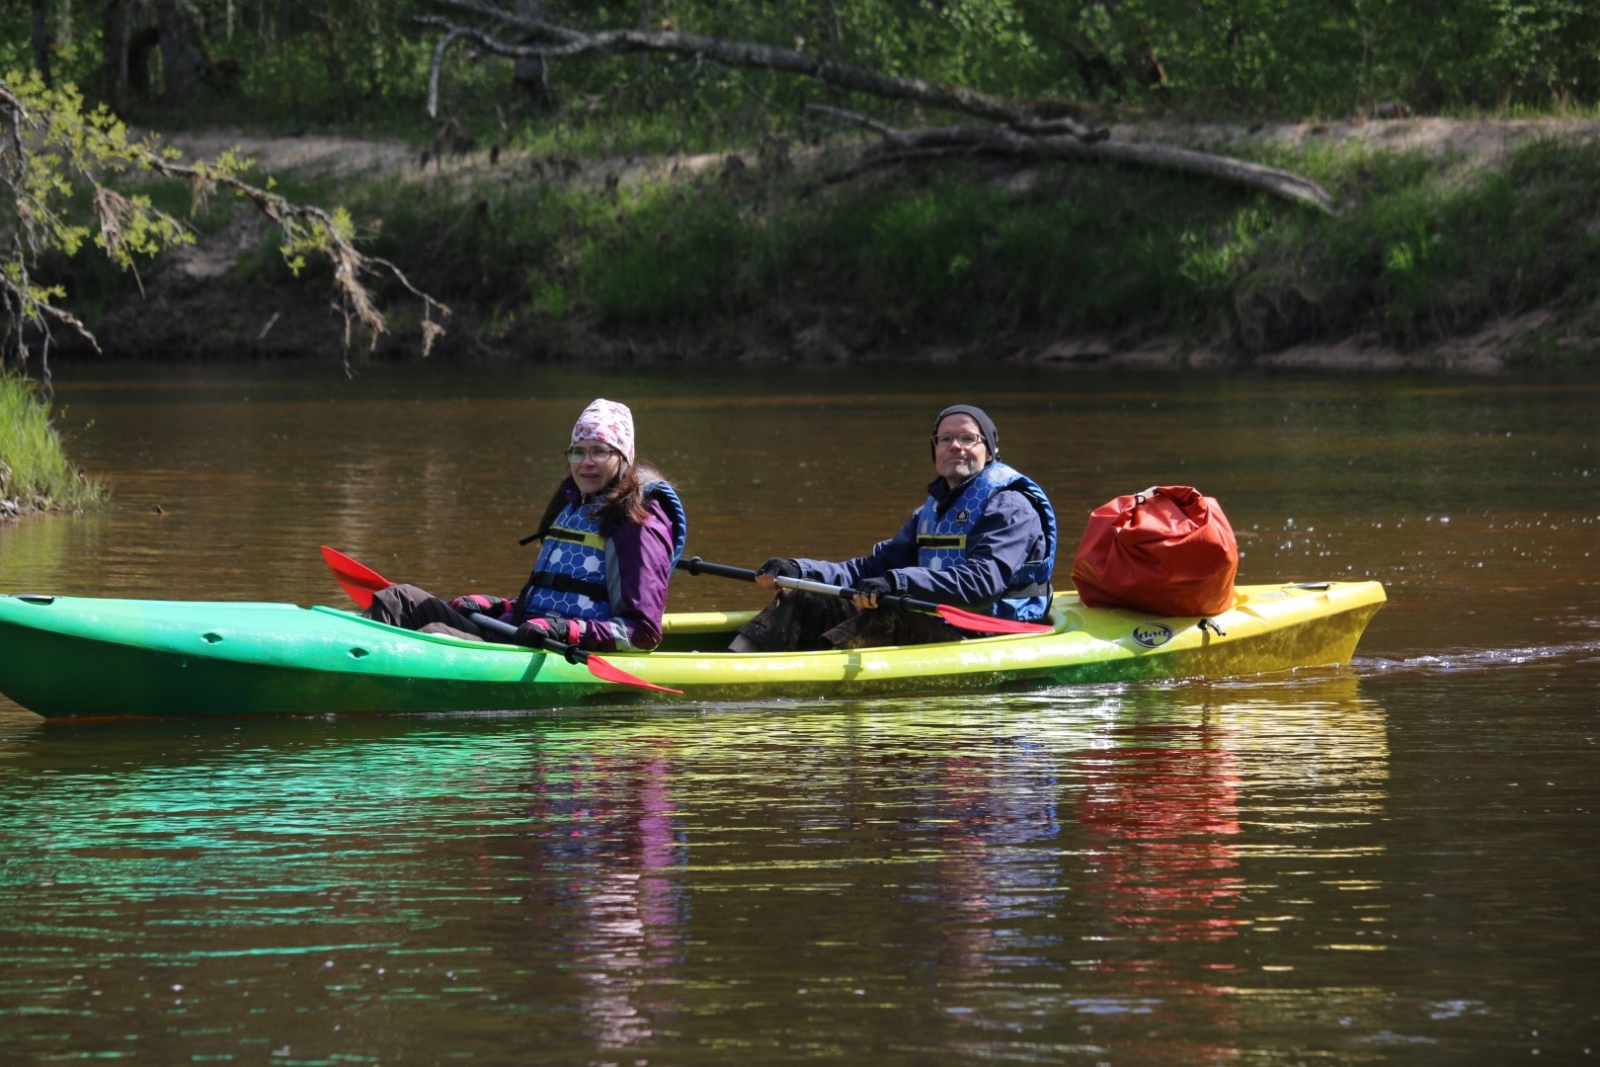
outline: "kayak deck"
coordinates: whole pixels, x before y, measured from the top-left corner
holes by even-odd
[[[523,648],[405,631],[332,608],[263,603],[191,602],[0,596],[0,693],[44,716],[286,714],[555,708],[599,703],[845,697],[1249,675],[1346,664],[1385,594],[1377,581],[1239,587],[1234,608],[1212,619],[1160,618],[1131,611],[1085,608],[1074,593],[1056,594],[1047,634],[1002,636],[937,644],[840,651],[740,655],[725,651],[736,629],[752,612],[669,614],[661,647],[651,653],[606,653],[605,660],[643,680],[684,691],[676,698],[603,681],[561,657]]]

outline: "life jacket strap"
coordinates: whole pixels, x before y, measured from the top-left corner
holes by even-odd
[[[533,587],[553,589],[557,592],[584,596],[594,601],[601,602],[608,600],[608,591],[604,584],[579,579],[569,575],[547,572],[539,572],[534,574],[530,583]]]

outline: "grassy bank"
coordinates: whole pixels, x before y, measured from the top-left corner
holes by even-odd
[[[1343,205],[1337,217],[1177,174],[1111,167],[1055,166],[1031,170],[981,162],[888,172],[808,193],[814,175],[746,169],[688,181],[645,182],[619,192],[542,182],[368,188],[356,198],[357,213],[383,220],[376,247],[383,256],[415,264],[414,281],[475,312],[490,344],[574,322],[620,333],[699,330],[733,320],[802,328],[826,319],[848,349],[863,355],[939,343],[997,355],[1021,337],[1097,335],[1120,347],[1171,337],[1186,345],[1218,347],[1245,358],[1307,342],[1361,338],[1411,350],[1467,333],[1495,319],[1542,308],[1555,312],[1550,328],[1564,334],[1594,335],[1600,243],[1593,221],[1600,212],[1600,147],[1543,142],[1519,150],[1497,168],[1463,173],[1454,161],[1335,147],[1266,160],[1311,174]],[[1552,361],[1585,348],[1529,340],[1521,360]]]
[[[0,520],[40,510],[77,511],[94,509],[102,504],[108,494],[102,485],[88,478],[65,458],[59,433],[51,423],[48,405],[39,398],[35,383],[7,371],[0,374]]]
[[[623,163],[573,159],[576,175],[522,157],[457,171],[395,174],[351,186],[282,184],[291,196],[347,203],[370,236],[370,247],[457,310],[444,355],[575,356],[637,345],[697,358],[806,354],[843,359],[914,355],[935,347],[972,359],[1036,352],[1058,339],[1089,338],[1112,350],[1156,343],[1221,352],[1243,361],[1302,344],[1352,341],[1417,352],[1503,319],[1541,310],[1538,328],[1519,337],[1512,361],[1529,364],[1591,363],[1600,329],[1599,183],[1600,147],[1546,140],[1479,167],[1456,157],[1375,152],[1354,142],[1293,151],[1256,147],[1253,157],[1308,174],[1329,189],[1342,207],[1334,216],[1205,180],[1145,169],[1087,165],[1020,166],[981,159],[882,170],[830,185],[818,180],[849,160],[792,159],[771,147],[692,175],[630,176]],[[293,284],[270,244],[249,254],[221,286],[252,294],[265,284],[320,292],[315,276]],[[229,326],[188,316],[187,337],[217,336]],[[254,339],[240,326],[234,340],[248,352]]]

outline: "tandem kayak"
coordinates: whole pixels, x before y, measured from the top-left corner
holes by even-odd
[[[0,596],[0,694],[45,717],[249,715],[464,711],[559,708],[598,704],[874,696],[1244,676],[1347,664],[1368,622],[1387,599],[1380,583],[1365,581],[1240,586],[1232,609],[1211,618],[1167,618],[1123,610],[1084,607],[1072,591],[1055,595],[1048,633],[998,636],[936,644],[811,653],[747,654],[725,652],[734,630],[753,612],[684,613],[666,616],[662,646],[652,653],[607,653],[606,660],[645,681],[683,691],[676,698],[602,680],[556,653],[401,630],[340,609],[272,603],[162,601],[27,595]]]

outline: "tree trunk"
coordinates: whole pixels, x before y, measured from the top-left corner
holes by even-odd
[[[545,61],[540,55],[516,58],[513,68],[513,90],[516,97],[530,101],[537,107],[546,111],[554,110],[554,104],[549,92]],[[543,17],[543,0],[517,0],[516,13],[518,17],[531,21],[540,21]]]
[[[102,0],[102,96],[105,103],[115,112],[121,114],[126,112],[128,87],[127,49],[129,10],[128,0]]]
[[[200,80],[203,69],[203,60],[195,40],[193,28],[181,7],[179,0],[155,0],[154,9],[160,43],[163,71],[163,83],[162,98],[169,102],[184,100],[191,96]]]
[[[32,14],[31,41],[35,65],[45,85],[54,88],[50,67],[50,40],[47,28],[47,21],[45,7],[45,0],[32,0]]]

